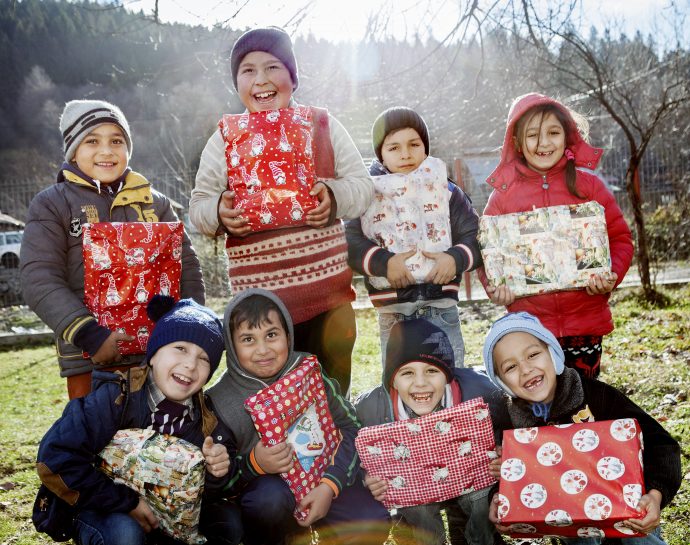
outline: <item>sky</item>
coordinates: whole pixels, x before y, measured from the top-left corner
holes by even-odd
[[[284,26],[292,35],[304,35],[310,32],[318,38],[334,41],[360,42],[367,33],[367,22],[371,14],[378,15],[378,25],[372,32],[376,36],[392,35],[401,38],[414,36],[416,32],[430,28],[435,38],[444,40],[459,17],[461,7],[467,4],[466,0],[194,0],[158,0],[160,19],[164,22],[179,22],[210,27],[218,24],[231,28],[245,28],[268,25]],[[690,0],[586,0],[582,0],[582,10],[578,12],[575,22],[588,32],[591,25],[601,28],[607,24],[623,30],[631,36],[637,29],[646,34],[657,28],[668,28],[670,18],[678,25],[682,22],[673,17],[669,6],[674,1],[682,13],[690,15]],[[152,13],[155,0],[120,0],[127,9]],[[556,3],[551,0],[536,0],[546,9]],[[489,4],[489,0],[480,0],[480,6]],[[668,35],[668,31],[656,34]],[[684,42],[690,40],[686,35]]]

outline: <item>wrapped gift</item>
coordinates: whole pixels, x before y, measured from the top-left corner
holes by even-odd
[[[496,481],[489,473],[489,461],[496,455],[493,431],[488,405],[479,397],[452,407],[413,419],[364,428],[357,434],[356,445],[363,468],[370,474],[386,480],[388,484],[384,505],[388,508],[413,506],[455,498],[465,493],[487,487]]]
[[[554,535],[568,537],[634,537],[640,535],[620,523],[626,519],[643,517],[635,509],[640,498],[645,493],[642,466],[642,440],[640,426],[634,418],[617,420],[517,429],[504,432],[498,514],[501,525],[510,526],[510,535],[514,537],[537,537],[543,535]]]
[[[113,330],[119,330],[135,337],[134,341],[119,343],[120,354],[142,354],[146,352],[147,342],[154,325],[146,313],[146,307],[153,295],[160,294],[180,299],[181,258],[184,230],[181,222],[105,222],[84,225],[83,237],[84,277],[84,294],[85,304],[101,325]]]
[[[198,533],[198,527],[205,476],[204,458],[200,449],[191,443],[173,436],[160,434],[150,429],[128,429],[119,431],[99,455],[101,462],[98,468],[117,482],[136,490],[145,500],[158,520],[160,528],[169,535],[188,544],[202,544],[207,540]]]
[[[547,292],[585,287],[591,277],[596,274],[608,275],[611,271],[611,263],[604,207],[594,200],[585,203],[547,207],[517,213],[494,216],[481,216],[478,236],[486,273],[490,286],[507,285],[516,296],[524,296]]]
[[[435,261],[424,256],[421,251],[434,252],[443,252],[452,246],[451,237],[449,204],[451,193],[448,189],[446,166],[442,160],[428,156],[415,171],[406,174],[398,173],[372,177],[376,193],[369,207],[361,217],[361,223],[363,234],[383,248],[395,253],[402,253],[416,248],[416,254],[406,260],[406,265],[417,283],[424,283],[426,276],[434,266]],[[370,277],[369,280],[376,289],[387,289],[392,287],[385,277]]]
[[[299,106],[292,108],[224,116],[218,124],[225,142],[228,179],[228,188],[235,192],[234,207],[244,209],[243,217],[248,218],[252,232],[305,225],[307,212],[318,206],[319,200],[309,194],[316,180],[313,143],[314,132],[312,108]]]
[[[297,504],[317,485],[329,465],[341,439],[340,433],[335,426],[329,407],[325,388],[316,356],[306,357],[300,366],[271,385],[259,391],[245,401],[245,407],[251,417],[264,445],[271,446],[286,440],[295,450],[294,466],[286,473],[280,473],[294,494]],[[308,514],[303,512],[295,512],[296,518],[304,518]]]

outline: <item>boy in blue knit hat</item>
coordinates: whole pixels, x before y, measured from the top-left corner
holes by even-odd
[[[639,422],[644,438],[643,462],[646,493],[639,501],[637,509],[645,515],[641,518],[628,520],[624,523],[633,530],[647,534],[645,537],[623,538],[621,543],[633,545],[664,545],[660,532],[660,512],[673,498],[681,483],[680,449],[678,444],[658,422],[617,389],[597,380],[582,378],[575,370],[564,365],[565,356],[557,338],[534,316],[525,312],[506,314],[493,324],[485,341],[483,353],[486,371],[492,381],[509,396],[508,409],[513,428],[579,423],[587,421],[635,418]],[[562,538],[568,544],[595,545],[601,544],[601,538]],[[493,497],[490,519],[497,523],[497,496]],[[492,462],[493,474],[498,475],[501,463],[500,459]],[[506,532],[508,528],[496,524],[499,531]]]
[[[222,324],[212,311],[190,299],[176,302],[170,297],[156,295],[146,308],[149,316],[156,324],[147,345],[146,365],[116,372],[94,371],[94,389],[87,396],[71,400],[60,417],[41,440],[37,458],[37,470],[43,485],[39,491],[33,517],[36,528],[61,541],[73,538],[77,544],[100,543],[107,545],[144,545],[148,534],[158,528],[158,522],[150,508],[136,491],[115,482],[95,467],[94,460],[119,430],[132,428],[153,429],[160,433],[175,435],[201,448],[206,464],[205,496],[218,491],[226,484],[230,461],[226,448],[220,443],[227,432],[207,406],[202,389],[218,367],[224,348]],[[238,543],[241,537],[239,515],[234,528],[225,527],[223,543]],[[204,533],[204,509],[199,528]]]

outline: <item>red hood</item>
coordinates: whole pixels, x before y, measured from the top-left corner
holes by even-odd
[[[551,104],[563,111],[569,120],[569,125],[566,129],[568,148],[575,154],[575,166],[591,169],[595,169],[602,155],[603,150],[592,146],[583,140],[573,119],[563,105],[554,99],[537,93],[530,93],[515,99],[510,108],[501,156],[499,164],[486,181],[490,185],[496,190],[505,191],[517,177],[517,167],[525,162],[516,150],[513,141],[514,128],[517,121],[523,114],[533,107],[544,104]]]

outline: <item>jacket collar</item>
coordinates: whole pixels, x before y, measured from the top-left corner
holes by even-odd
[[[113,183],[119,182],[120,188],[116,194],[111,207],[130,205],[131,203],[149,204],[153,203],[153,198],[150,184],[146,178],[140,174],[133,171],[128,167],[118,181]],[[101,188],[93,179],[85,174],[74,165],[64,162],[57,176],[57,183],[70,183],[96,191],[101,194]]]

